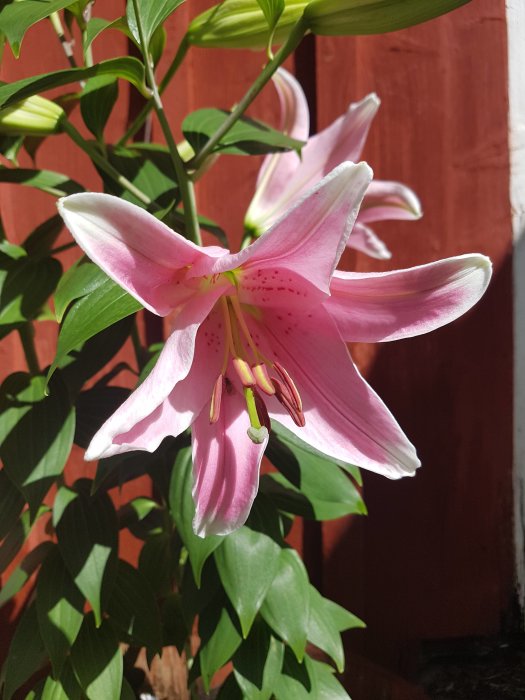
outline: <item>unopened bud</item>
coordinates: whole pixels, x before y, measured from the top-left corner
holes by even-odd
[[[0,110],[0,133],[15,135],[46,136],[61,131],[61,123],[66,114],[61,107],[50,100],[35,95]]]
[[[190,43],[197,46],[209,47],[265,49],[268,43],[269,33],[269,26],[257,0],[225,0],[196,17],[189,26],[187,37]],[[292,28],[301,17],[308,0],[286,0],[284,9],[277,24],[273,38],[274,44],[281,44],[286,40]]]
[[[328,35],[354,35],[377,34],[402,29],[431,19],[466,4],[469,0],[375,0],[371,2],[367,0],[311,0],[307,5],[304,15],[308,28],[315,34]]]

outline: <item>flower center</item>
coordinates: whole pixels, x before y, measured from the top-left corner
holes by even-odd
[[[238,295],[234,294],[221,297],[220,301],[223,317],[225,333],[224,355],[221,371],[214,385],[210,405],[210,423],[218,422],[220,415],[223,393],[231,390],[231,385],[226,375],[230,363],[242,385],[249,421],[248,436],[256,444],[262,443],[267,438],[271,425],[267,409],[262,395],[275,396],[297,425],[302,427],[306,424],[302,408],[302,401],[296,386],[287,370],[278,362],[265,356],[255,342],[248,326]],[[226,272],[225,275],[236,288],[238,280],[235,272]]]

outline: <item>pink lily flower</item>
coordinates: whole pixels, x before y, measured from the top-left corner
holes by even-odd
[[[270,154],[264,160],[258,176],[255,195],[246,214],[245,228],[256,236],[263,234],[294,203],[336,166],[345,161],[357,162],[360,158],[369,129],[380,104],[378,97],[372,93],[359,102],[350,105],[348,111],[319,133],[309,138],[309,111],[305,95],[298,81],[285,69],[279,68],[273,78],[281,106],[281,130],[293,138],[306,142],[300,157],[294,152]],[[377,180],[370,183],[347,246],[359,250],[376,259],[390,259],[391,253],[387,247],[369,226],[371,222],[392,219],[419,219],[422,215],[420,202],[412,190],[401,183]]]
[[[491,273],[490,261],[482,255],[466,255],[415,268],[377,275],[334,272],[372,174],[367,164],[342,164],[322,180],[263,236],[238,254],[216,247],[197,247],[142,209],[111,195],[80,193],[59,201],[59,210],[73,236],[89,257],[148,309],[161,316],[174,314],[173,329],[152,372],[96,433],[85,455],[90,460],[138,449],[154,451],[166,435],[177,435],[192,425],[195,515],[194,529],[199,535],[226,534],[244,524],[258,489],[259,468],[272,420],[278,421],[319,451],[392,478],[413,474],[419,465],[415,450],[385,405],[357,372],[344,340],[386,340],[425,333],[453,320],[470,308],[483,294]]]

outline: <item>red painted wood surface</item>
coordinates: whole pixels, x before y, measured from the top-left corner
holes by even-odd
[[[482,302],[461,321],[425,337],[379,346],[360,346],[352,349],[359,364],[418,448],[424,466],[415,478],[394,482],[365,474],[365,496],[370,514],[366,519],[348,519],[306,529],[305,555],[323,565],[311,573],[322,583],[324,592],[366,619],[368,631],[348,634],[348,645],[373,662],[407,675],[413,671],[422,640],[500,633],[511,608],[513,589],[512,514],[511,234],[508,179],[505,3],[480,0],[429,24],[382,36],[310,40],[299,54],[296,67],[314,107],[318,128],[323,128],[346,109],[349,103],[375,90],[383,101],[364,154],[379,178],[403,181],[419,193],[426,214],[420,222],[387,222],[376,227],[394,253],[393,261],[382,264],[351,253],[343,261],[348,269],[377,270],[414,265],[465,252],[478,251],[491,255],[495,266],[494,282]],[[186,112],[202,106],[229,107],[239,99],[263,62],[261,53],[193,49],[164,97],[175,130]],[[200,210],[218,222],[238,241],[259,163],[255,160],[224,156],[198,187]],[[27,33],[19,63],[6,56],[0,77],[10,80],[64,65],[63,55],[49,27],[40,26]],[[7,232],[18,241],[54,206],[50,196],[2,185],[0,205]],[[98,190],[98,177],[90,165],[60,136],[45,144],[37,158],[38,166],[64,170]],[[188,19],[212,3],[194,0],[181,6],[168,23],[170,40],[164,65],[172,58]],[[24,366],[16,335],[0,343],[2,375]],[[95,44],[96,60],[125,52],[122,36],[113,31]],[[274,124],[277,119],[277,104],[269,86],[250,112]],[[38,339],[42,364],[53,357],[55,332],[50,326]],[[96,7],[96,14],[114,18],[122,13],[123,2],[112,0]],[[110,133],[117,134],[128,116],[124,104],[114,116]],[[300,526],[294,540],[300,542]]]

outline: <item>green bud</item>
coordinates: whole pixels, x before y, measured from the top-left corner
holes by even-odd
[[[191,44],[203,47],[241,48],[263,49],[267,47],[269,35],[269,26],[257,0],[224,0],[224,2],[214,6],[195,18],[189,26],[187,37]],[[273,39],[274,44],[283,44],[292,28],[300,18],[309,0],[285,0],[285,8],[277,24]]]
[[[382,33],[397,30],[429,20],[465,4],[471,0],[311,0],[307,5],[304,15],[308,27],[313,33],[323,35],[358,35]]]
[[[6,134],[28,136],[46,136],[61,131],[61,120],[66,116],[64,110],[58,105],[47,99],[35,95],[0,110],[0,133]]]

